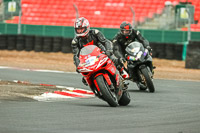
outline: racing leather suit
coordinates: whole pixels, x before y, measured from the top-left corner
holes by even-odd
[[[126,36],[122,34],[119,32],[116,34],[113,40],[114,50],[113,48],[114,53],[117,58],[122,58],[124,61],[124,63],[126,59],[125,54],[125,50],[128,45],[132,42],[136,41],[136,40],[141,43],[143,44],[144,48],[147,48],[150,53],[152,50],[149,44],[148,40],[147,40],[143,37],[139,31],[132,29],[132,33],[128,36]],[[152,62],[151,64],[151,68],[153,75],[154,73],[153,69],[155,68],[155,66],[154,68]],[[133,76],[130,73],[131,73],[133,72],[129,72],[130,76],[131,77]],[[130,70],[125,70],[128,71]]]
[[[101,49],[101,50],[105,52],[105,54],[115,63],[116,67],[118,64],[117,60],[118,60],[114,54],[113,53],[113,46],[112,42],[105,38],[104,36],[99,30],[95,29],[91,29],[86,37],[82,38],[84,37],[75,37],[72,41],[71,48],[72,46],[72,51],[74,55],[74,64],[75,64],[77,68],[80,62],[79,60],[79,56],[80,48],[81,50],[84,46],[91,45],[95,45]]]
[[[129,43],[130,44],[132,42],[136,41],[136,40],[141,43],[142,43],[144,47],[148,49],[148,50],[151,49],[149,45],[149,43],[146,39],[145,40],[142,36],[139,31],[132,29],[132,33],[128,36],[126,36],[122,34],[119,32],[116,34],[113,40],[114,50],[113,48],[114,52],[114,53],[117,58],[121,58],[125,59],[125,50]]]

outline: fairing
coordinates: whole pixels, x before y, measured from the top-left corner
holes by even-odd
[[[80,63],[77,69],[78,69],[85,78],[88,83],[90,86],[91,88],[95,82],[95,76],[102,75],[103,75],[107,82],[108,83],[110,83],[109,76],[111,76],[116,80],[116,84],[119,85],[119,73],[116,68],[113,62],[109,59],[107,55],[104,54],[101,50],[101,49],[94,45],[89,45],[81,49],[79,58],[80,62]],[[98,91],[98,86],[97,89]]]

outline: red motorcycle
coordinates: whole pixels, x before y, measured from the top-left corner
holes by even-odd
[[[125,106],[129,104],[130,102],[130,96],[127,90],[127,86],[125,85],[124,84],[123,80],[115,66],[113,62],[109,59],[107,55],[106,56],[102,50],[101,52],[101,49],[94,45],[89,45],[84,47],[83,47],[80,52],[79,58],[80,62],[78,67],[77,68],[77,69],[84,77],[94,94],[101,99],[107,102],[111,107],[115,107],[119,105]]]

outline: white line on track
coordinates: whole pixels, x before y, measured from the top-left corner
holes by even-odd
[[[50,70],[36,69],[29,69],[14,67],[0,66],[0,69],[13,69],[18,70],[31,71],[42,72],[46,72],[59,73],[66,73],[75,74],[79,74],[76,72],[67,72],[54,70]]]

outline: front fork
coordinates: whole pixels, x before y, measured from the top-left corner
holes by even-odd
[[[110,91],[114,92],[118,100],[121,98],[123,91],[124,83],[123,85],[122,79],[117,79],[115,80],[120,80],[115,82],[119,82],[117,86],[116,84],[118,83],[113,84],[112,80],[111,80],[109,75],[106,73],[100,73],[95,76],[93,81],[94,83],[95,88],[93,87],[92,89],[96,96],[99,96],[97,97],[102,98],[102,94],[101,93],[98,85],[95,78],[100,75],[104,75],[103,76],[109,87],[108,89],[110,89]],[[117,76],[119,76],[119,75],[120,74],[116,75],[116,78],[121,78]]]
[[[147,67],[148,70],[151,78],[153,79],[154,71],[154,69],[157,67],[154,67],[152,62],[147,62],[147,64],[146,65],[142,65],[138,67],[138,66],[133,65],[130,69],[130,67],[128,67],[128,71],[130,78],[131,79],[135,82],[138,81],[142,81],[143,79],[141,76],[141,71],[139,70],[143,68],[141,67]]]

